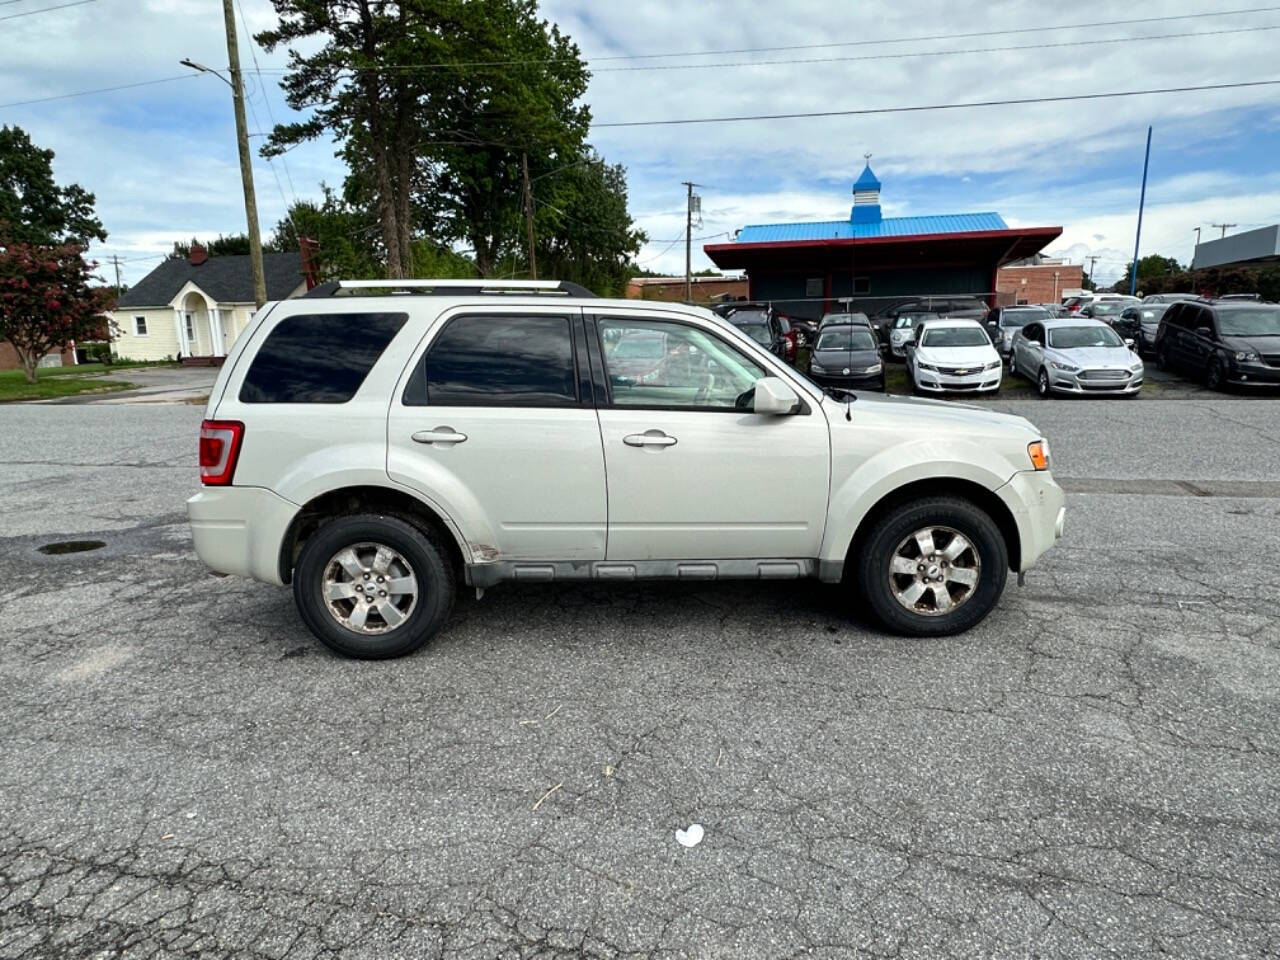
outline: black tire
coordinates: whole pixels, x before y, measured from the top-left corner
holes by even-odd
[[[1226,387],[1226,383],[1221,361],[1216,357],[1211,359],[1206,370],[1205,379],[1205,385],[1209,390],[1216,391],[1224,391]]]
[[[441,629],[452,608],[456,592],[454,570],[444,549],[428,533],[398,517],[376,514],[363,514],[334,520],[321,527],[304,544],[293,574],[293,593],[300,617],[315,636],[331,650],[352,658],[376,660],[403,656],[418,650]],[[403,557],[418,584],[416,600],[405,621],[381,634],[365,634],[342,625],[330,612],[324,596],[325,571],[331,559],[346,547],[367,542],[383,544]]]
[[[1037,392],[1041,399],[1049,399],[1052,394],[1048,373],[1046,369],[1042,367],[1039,372],[1037,378]]]
[[[861,594],[881,622],[890,629],[909,636],[946,636],[972,628],[991,612],[1003,591],[1008,576],[1008,550],[998,527],[988,514],[970,501],[961,498],[939,496],[913,501],[897,506],[878,519],[862,542],[861,549],[853,564]],[[890,581],[890,565],[899,545],[916,531],[929,526],[945,526],[959,532],[971,541],[980,563],[977,584],[972,593],[950,613],[926,615],[909,610],[895,598]]]

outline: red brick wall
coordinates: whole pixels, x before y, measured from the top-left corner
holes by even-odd
[[[748,292],[746,280],[738,278],[724,279],[725,280],[695,278],[692,287],[692,295],[695,303],[703,303],[710,302],[712,298],[727,294],[733,298],[746,297]],[[686,287],[682,277],[669,282],[640,284],[633,281],[629,283],[626,292],[626,298],[673,302],[683,302]]]
[[[0,342],[0,370],[6,370],[21,369],[21,365],[18,359],[16,352],[9,342]],[[74,364],[74,356],[72,351],[68,349],[62,352],[63,364],[68,366]]]
[[[1083,282],[1083,266],[1072,264],[1002,267],[997,272],[997,293],[1005,295],[1000,297],[1001,302],[1053,303],[1061,301],[1063,289],[1081,287]],[[1058,273],[1056,298],[1054,277]]]

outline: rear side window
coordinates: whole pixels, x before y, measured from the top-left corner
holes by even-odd
[[[280,321],[269,334],[255,356],[241,387],[239,400],[246,403],[345,403],[353,397],[386,347],[407,320],[406,313],[328,313],[295,315]]]
[[[411,380],[403,401],[409,405],[476,406],[566,406],[578,403],[573,342],[569,318],[556,316],[493,316],[471,315],[452,318],[426,351],[425,360]],[[425,372],[425,393],[413,380],[419,380]]]

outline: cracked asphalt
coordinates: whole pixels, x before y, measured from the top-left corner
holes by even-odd
[[[1179,400],[996,403],[1032,418],[1052,440],[1056,472],[1069,491],[1068,535],[982,625],[960,638],[919,642],[883,635],[847,607],[841,589],[806,583],[506,586],[460,601],[446,631],[417,657],[361,664],[332,657],[300,625],[287,590],[211,575],[192,554],[182,504],[196,486],[193,456],[200,409],[184,405],[0,407],[0,958],[281,957],[1259,957],[1280,955],[1280,458],[1275,398],[1198,396]],[[45,557],[41,543],[94,537],[107,545],[97,552]],[[686,850],[673,834],[697,821],[706,839]]]

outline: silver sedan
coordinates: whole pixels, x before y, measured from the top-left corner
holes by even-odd
[[[1111,327],[1100,321],[1084,318],[1062,318],[1028,324],[1014,335],[1010,357],[1010,373],[1024,376],[1036,383],[1039,394],[1045,398],[1056,392],[1084,395],[1093,394],[1134,396],[1141,390],[1144,373],[1144,364],[1134,350],[1132,341],[1122,340]]]

